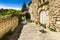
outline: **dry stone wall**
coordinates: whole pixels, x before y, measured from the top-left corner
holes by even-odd
[[[12,18],[2,19],[0,21],[0,38],[6,33],[10,31],[10,30],[13,31],[14,31],[14,30],[18,25],[18,17],[10,17]]]

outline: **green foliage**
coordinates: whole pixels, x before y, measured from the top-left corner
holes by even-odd
[[[25,15],[25,16],[27,20],[32,19],[30,17],[32,16],[27,12]]]
[[[19,16],[19,22],[23,21],[22,20],[22,14],[19,14],[18,18]]]
[[[32,2],[31,0],[28,4],[29,7]]]
[[[22,12],[29,10],[28,9],[25,2],[24,1],[22,8]]]
[[[34,23],[33,19],[32,22]]]
[[[39,21],[37,21],[36,24],[39,24]]]
[[[53,28],[49,28],[51,31],[56,32],[57,32],[55,27],[53,30]]]
[[[29,19],[26,21],[30,23],[33,21]]]
[[[46,24],[42,24],[40,23],[41,26],[45,28],[46,28]]]
[[[18,18],[20,14],[21,16],[22,12],[20,10],[16,10],[10,9],[0,9],[0,18],[4,19],[7,18],[15,16],[18,16]]]

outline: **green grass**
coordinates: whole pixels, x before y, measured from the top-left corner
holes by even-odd
[[[49,28],[50,31],[57,32],[56,29],[57,28],[52,29],[54,28]],[[41,24],[40,22],[40,25],[44,28],[46,28],[46,24]]]
[[[36,24],[39,24],[39,21],[37,21]]]
[[[30,23],[33,21],[29,19],[26,21]]]
[[[40,25],[44,28],[46,28],[46,24],[41,24],[40,22]]]
[[[13,14],[7,15],[1,15],[0,13],[0,18],[4,19],[9,17]]]
[[[52,28],[50,28],[49,27],[50,31],[57,32],[55,27],[54,29]]]

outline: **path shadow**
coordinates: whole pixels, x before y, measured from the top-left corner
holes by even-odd
[[[21,32],[23,28],[23,26],[27,24],[28,23],[19,23],[16,29],[12,32],[10,31],[3,36],[0,40],[18,40],[18,39],[21,34]]]

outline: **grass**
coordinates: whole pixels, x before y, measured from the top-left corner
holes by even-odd
[[[39,24],[39,21],[37,21],[36,24]]]
[[[29,19],[26,21],[30,23],[33,21]]]
[[[0,18],[4,19],[10,17],[12,15],[0,15]]]
[[[46,24],[44,24],[40,23],[40,25],[44,28],[46,28]]]
[[[50,31],[57,32],[55,27],[54,29],[52,28],[50,28],[49,27]],[[46,24],[41,24],[40,22],[40,25],[44,28],[46,28]]]
[[[55,27],[54,29],[52,28],[50,28],[49,27],[50,31],[57,32]]]

